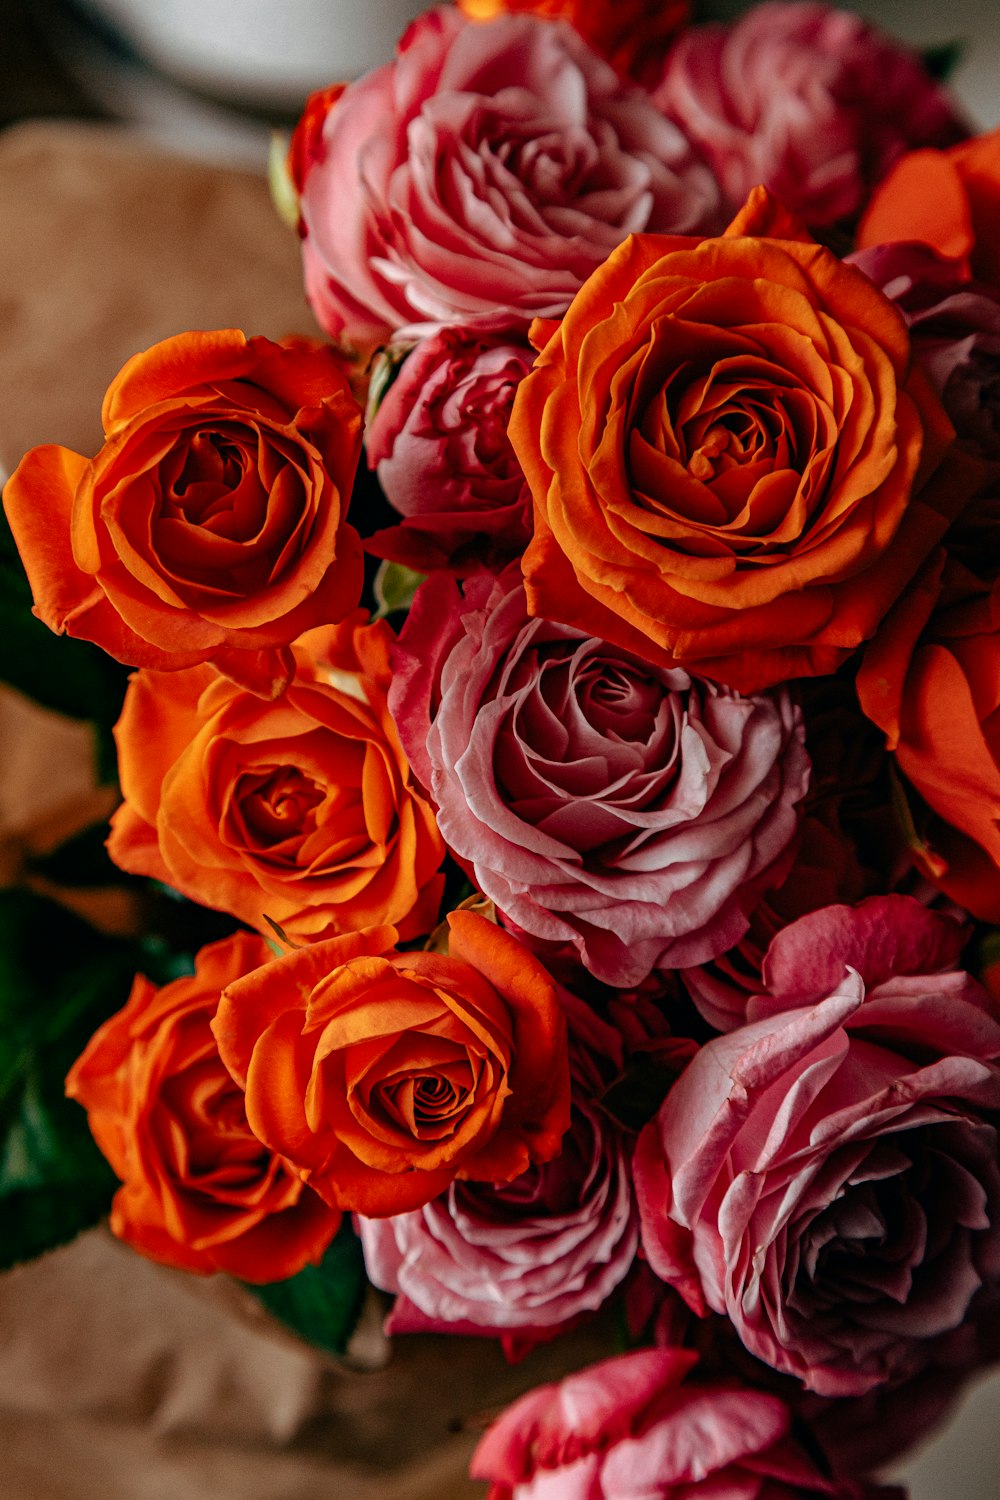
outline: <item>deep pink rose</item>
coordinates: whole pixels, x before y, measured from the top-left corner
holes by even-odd
[[[382,341],[392,329],[418,336],[446,324],[496,328],[562,314],[583,281],[631,231],[712,232],[720,225],[717,187],[676,126],[668,122],[642,91],[624,84],[568,25],[529,15],[505,15],[487,24],[468,21],[457,8],[441,7],[420,17],[402,38],[395,60],[348,87],[328,115],[300,195],[306,289],[315,314],[326,331],[361,345]]]
[[[703,153],[734,210],[759,183],[815,229],[857,216],[874,186],[903,153],[920,145],[950,145],[968,133],[944,90],[932,80],[916,55],[851,13],[821,4],[770,3],[758,5],[733,24],[712,23],[688,29],[671,50],[653,97]]]
[[[477,335],[449,328],[419,343],[408,355],[368,425],[365,438],[367,456],[389,501],[404,517],[401,523],[378,533],[366,543],[367,550],[425,573],[441,568],[460,573],[486,567],[495,571],[522,554],[531,536],[531,493],[505,430],[517,386],[534,362],[534,350],[511,335]]]
[[[941,1426],[968,1389],[968,1382],[1000,1357],[1000,1290],[994,1287],[995,1294],[975,1317],[931,1342],[927,1366],[899,1385],[878,1387],[860,1398],[832,1401],[803,1390],[791,1403],[797,1414],[806,1421],[836,1473],[869,1473],[884,1467],[927,1440],[929,1434]]]
[[[422,585],[394,652],[390,705],[415,772],[430,786],[443,838],[503,914],[521,933],[541,943],[572,944],[593,976],[618,988],[638,984],[654,969],[704,961],[731,946],[746,929],[749,909],[786,870],[808,775],[800,717],[784,690],[750,697],[694,678],[684,670],[658,667],[564,625],[528,617],[523,587],[514,568],[495,581],[483,574],[467,581],[464,598],[453,581],[439,574]]]
[[[702,1047],[640,1138],[634,1161],[645,1251],[652,1267],[697,1310],[727,1314],[750,1353],[823,1395],[855,1395],[913,1374],[928,1362],[936,1339],[989,1305],[1000,1281],[1000,1173],[997,1126],[1000,1121],[1000,1021],[985,989],[956,966],[964,935],[959,924],[902,895],[816,911],[785,928],[772,942],[762,971],[766,991],[748,1006],[748,1025]]]
[[[445,1194],[415,1212],[358,1221],[369,1277],[377,1287],[399,1294],[386,1326],[391,1334],[416,1331],[480,1333],[548,1330],[600,1308],[631,1271],[638,1242],[638,1224],[630,1183],[630,1142],[597,1102],[609,1080],[598,1058],[604,1058],[615,1072],[622,1068],[622,1048],[615,1032],[579,1002],[566,995],[570,1025],[571,1120],[559,1156],[505,1184],[456,1182]]]
[[[509,1407],[483,1437],[472,1459],[471,1476],[491,1482],[488,1500],[693,1500],[700,1492],[720,1500],[803,1500],[810,1495],[841,1500],[903,1500],[899,1490],[875,1490],[828,1480],[791,1437],[791,1413],[779,1397],[732,1382],[685,1382],[698,1356],[676,1347],[639,1351],[600,1362],[553,1384],[536,1388]]]

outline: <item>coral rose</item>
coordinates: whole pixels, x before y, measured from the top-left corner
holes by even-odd
[[[282,1280],[321,1258],[339,1226],[341,1215],[321,1200],[281,1158],[256,1139],[247,1122],[242,1094],[224,1067],[210,1026],[223,987],[271,959],[268,944],[254,935],[239,933],[200,950],[193,975],[179,978],[158,989],[138,975],[126,1006],[97,1030],[67,1078],[67,1093],[85,1106],[95,1139],[123,1184],[112,1205],[111,1228],[115,1234],[152,1259],[202,1274],[222,1270],[251,1282]]]
[[[704,232],[720,223],[716,184],[683,137],[639,89],[629,88],[567,25],[527,15],[506,15],[482,24],[470,21],[455,7],[440,7],[421,16],[408,30],[393,61],[347,87],[327,117],[300,195],[306,292],[322,327],[361,346],[382,342],[393,329],[418,337],[445,325],[500,328],[563,312],[582,281],[629,232],[646,229]]]
[[[652,1268],[697,1310],[726,1314],[749,1352],[823,1396],[853,1396],[913,1376],[933,1358],[938,1338],[990,1311],[1000,1290],[1000,1018],[987,992],[956,965],[965,934],[957,923],[908,897],[886,896],[815,912],[786,927],[772,942],[763,966],[766,991],[749,1004],[749,1025],[702,1046],[640,1137],[634,1160],[644,1248]]]
[[[905,152],[922,146],[947,147],[968,133],[944,89],[931,78],[918,55],[848,11],[814,3],[770,3],[756,5],[732,24],[713,23],[689,28],[671,50],[652,97],[693,143],[710,166],[730,207],[737,208],[757,184],[763,184],[814,229],[855,218],[878,182]]]
[[[443,882],[438,872],[445,851],[431,807],[413,780],[386,704],[392,631],[384,622],[364,623],[360,610],[339,625],[307,633],[294,647],[296,675],[281,700],[268,703],[204,667],[168,674],[140,672],[131,679],[116,737],[124,802],[113,817],[108,850],[119,867],[164,881],[197,901],[224,910],[269,934],[269,918],[295,938],[309,940],[384,922],[395,922],[406,939],[428,932],[436,920]]]
[[[929,245],[944,257],[966,261],[974,276],[1000,287],[1000,129],[943,150],[921,149],[904,157],[874,192],[859,226],[857,242],[860,249],[898,241],[916,241]]]
[[[865,713],[884,731],[897,767],[931,812],[931,821],[913,851],[920,867],[945,892],[977,916],[995,923],[1000,920],[1000,580],[987,587],[955,565],[946,574],[949,586],[942,600],[940,593],[943,556],[924,573],[920,585],[900,602],[867,652],[858,676],[858,694]],[[922,811],[914,810],[915,821],[923,823]]]
[[[523,561],[531,613],[563,621],[662,664],[683,664],[749,693],[795,676],[829,673],[868,637],[979,481],[959,470],[959,456],[942,462],[954,433],[924,374],[913,367],[903,318],[867,278],[815,243],[767,235],[789,233],[789,222],[761,191],[723,238],[700,241],[645,235],[632,237],[590,278],[559,325],[536,330],[547,343],[517,392],[509,432],[534,494],[536,532]]]
[[[471,1466],[472,1477],[490,1482],[489,1500],[694,1500],[699,1491],[722,1500],[804,1500],[811,1496],[840,1500],[904,1500],[899,1490],[870,1489],[828,1479],[792,1437],[792,1413],[780,1398],[734,1381],[686,1381],[698,1357],[690,1351],[670,1347],[638,1351],[611,1358],[526,1393],[494,1422],[476,1449]]]
[[[227,1066],[246,1092],[247,1115],[256,1134],[289,1161],[328,1203],[376,1218],[422,1207],[456,1180],[503,1182],[556,1155],[568,1124],[569,1098],[566,1027],[553,985],[543,968],[511,936],[476,914],[460,911],[449,915],[450,952],[397,952],[391,926],[331,939],[296,951],[226,989],[214,1027]]]
[[[486,20],[503,13],[531,12],[540,16],[567,20],[601,56],[605,57],[622,75],[631,75],[641,82],[647,82],[654,73],[658,62],[676,35],[689,20],[690,0],[459,0],[460,8],[473,19]]]
[[[565,996],[571,1026],[569,1044],[572,1103],[570,1125],[557,1158],[533,1166],[509,1183],[454,1182],[445,1194],[413,1213],[358,1221],[368,1274],[375,1285],[398,1294],[387,1323],[387,1332],[536,1333],[599,1309],[630,1272],[638,1242],[638,1224],[630,1183],[630,1143],[598,1101],[608,1081],[595,1054],[572,1025],[579,1012],[587,1031],[595,1033],[599,1054],[622,1066],[621,1044],[614,1032],[579,1002]]]
[[[535,351],[510,335],[477,337],[458,329],[447,329],[416,346],[408,355],[365,430],[366,454],[389,501],[403,515],[402,523],[379,532],[365,543],[366,550],[426,573],[441,567],[460,573],[486,567],[496,571],[522,553],[531,536],[531,495],[507,435],[507,424],[517,385],[531,367]]]
[[[109,387],[102,410],[106,442],[93,461],[56,445],[34,448],[23,458],[3,493],[7,514],[34,593],[36,613],[54,630],[92,641],[130,665],[170,671],[206,662],[266,697],[280,693],[292,674],[289,642],[314,625],[339,619],[357,605],[362,581],[360,540],[344,519],[360,450],[361,414],[333,353],[322,348],[286,346],[226,330],[177,335],[130,359]]]
[[[641,983],[652,970],[706,961],[730,947],[745,931],[753,904],[787,869],[809,772],[800,719],[786,692],[748,697],[693,678],[685,670],[659,668],[566,626],[528,617],[519,575],[513,568],[495,582],[485,574],[468,581],[463,598],[454,582],[440,575],[423,584],[396,646],[390,703],[405,747],[438,806],[438,825],[447,843],[509,922],[535,942],[573,945],[582,963],[602,982],[620,987]]]

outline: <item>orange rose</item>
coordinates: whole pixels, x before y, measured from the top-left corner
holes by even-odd
[[[245,1089],[247,1114],[256,1134],[288,1160],[329,1204],[377,1218],[422,1207],[457,1178],[504,1183],[557,1154],[570,1117],[566,1029],[551,978],[511,935],[478,915],[461,910],[449,915],[450,953],[395,951],[393,928],[374,929],[299,949],[227,988],[214,1027],[226,1066]]]
[[[899,241],[925,242],[945,257],[968,261],[973,276],[1000,287],[1000,129],[944,150],[922,149],[906,155],[877,187],[858,228],[858,248]]]
[[[262,940],[243,932],[201,949],[194,973],[157,988],[138,975],[126,1006],[97,1031],[67,1077],[67,1093],[85,1107],[96,1142],[123,1183],[115,1197],[111,1217],[112,1232],[152,1259],[202,1274],[222,1270],[253,1283],[280,1280],[321,1259],[342,1218],[305,1185],[283,1160],[256,1139],[247,1122],[242,1094],[223,1066],[210,1026],[223,987],[268,961],[271,952]]]
[[[534,495],[536,532],[523,560],[530,610],[665,665],[681,665],[749,693],[796,676],[831,672],[868,636],[969,495],[973,482],[941,462],[954,432],[922,373],[911,366],[909,338],[899,313],[865,276],[810,240],[749,235],[755,223],[786,234],[789,221],[759,188],[726,236],[712,240],[640,234],[625,241],[582,287],[561,323],[534,326],[543,350],[517,392],[508,432]]]
[[[473,20],[488,20],[500,14],[529,12],[568,21],[591,46],[615,66],[620,73],[641,79],[654,69],[656,60],[662,57],[673,39],[689,20],[690,0],[459,0],[459,8]]]
[[[34,593],[36,614],[53,630],[91,640],[122,662],[169,671],[205,662],[268,697],[281,692],[292,672],[289,642],[317,624],[342,618],[358,601],[363,578],[359,538],[344,519],[359,454],[362,415],[332,352],[321,347],[286,346],[227,330],[178,335],[132,358],[114,379],[103,402],[105,444],[93,461],[57,445],[34,448],[24,457],[4,491],[5,508]]]
[[[392,631],[384,621],[366,625],[359,610],[339,625],[310,632],[293,647],[296,673],[283,698],[269,703],[202,666],[170,674],[138,672],[131,680],[116,735],[124,803],[114,815],[108,849],[120,868],[164,881],[185,894],[269,933],[268,917],[296,938],[309,940],[384,922],[395,922],[406,939],[426,933],[436,921],[443,879],[438,873],[445,849],[431,807],[414,783],[386,704]]]
[[[885,733],[898,768],[924,805],[909,806],[912,852],[921,870],[967,910],[987,921],[1000,924],[1000,581],[989,589],[953,563],[942,581],[943,553],[927,566],[919,582],[890,614],[865,656],[856,682],[862,709]]]

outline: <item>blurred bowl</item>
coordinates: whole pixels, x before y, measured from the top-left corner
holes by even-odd
[[[410,20],[426,8],[426,0],[80,0],[83,6],[124,39],[132,50],[157,70],[186,85],[223,99],[277,111],[297,111],[308,93],[331,82],[356,77],[392,57],[395,44]]]

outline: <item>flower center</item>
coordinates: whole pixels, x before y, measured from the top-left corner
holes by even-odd
[[[290,766],[280,766],[266,770],[248,773],[241,777],[235,810],[246,847],[271,850],[294,835],[301,836],[315,830],[315,814],[324,797],[324,791],[298,769]]]

